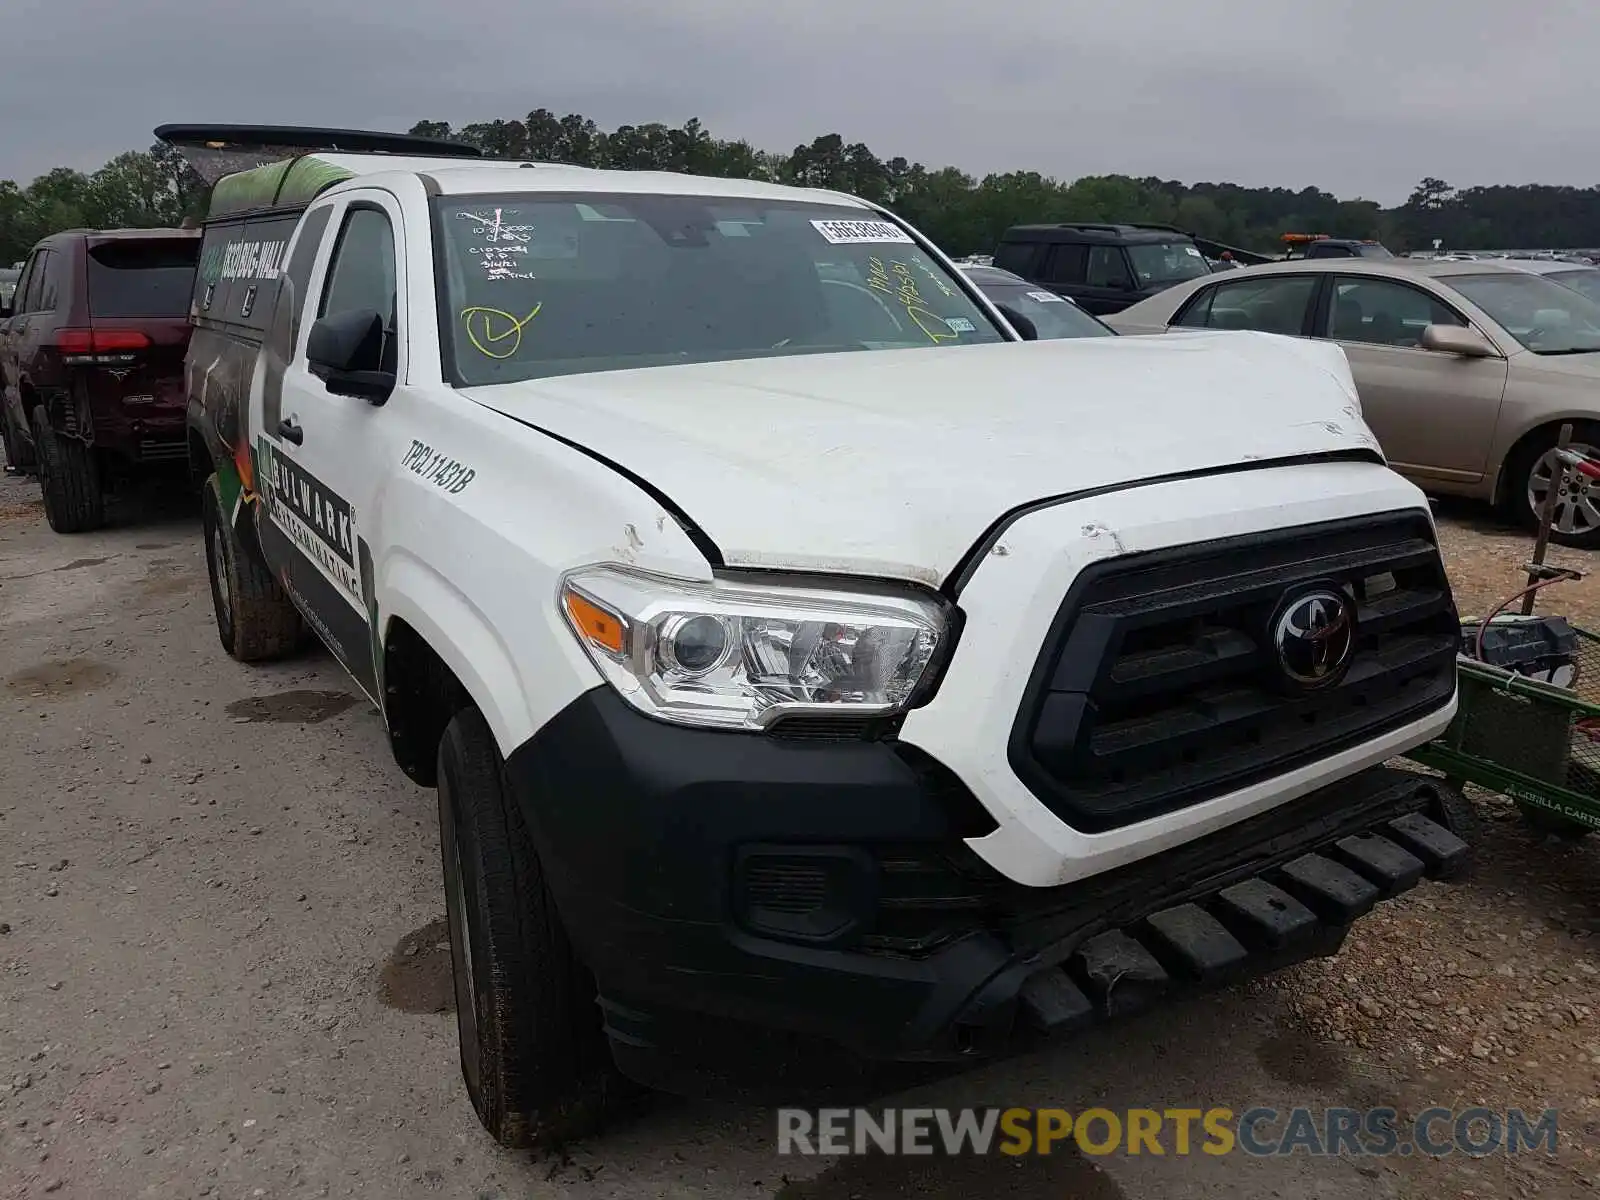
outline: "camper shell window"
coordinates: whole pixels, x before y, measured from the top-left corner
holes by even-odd
[[[243,218],[229,218],[206,225],[192,306],[192,316],[197,325],[211,327],[224,326],[260,339],[267,329],[277,296],[279,279],[287,263],[288,246],[301,212],[297,211],[262,213]]]

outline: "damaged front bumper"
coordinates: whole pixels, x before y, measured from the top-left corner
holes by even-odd
[[[910,1066],[916,1074],[1003,1055],[1034,1036],[1084,1028],[1186,991],[1211,988],[1337,950],[1354,920],[1426,877],[1448,877],[1463,869],[1469,850],[1457,831],[1460,799],[1435,778],[1380,766],[1148,859],[1057,887],[1027,888],[996,873],[964,844],[982,812],[959,782],[935,761],[895,742],[788,742],[667,726],[641,716],[604,688],[578,700],[508,761],[507,775],[533,834],[564,924],[594,975],[616,1060],[626,1073],[663,1091],[746,1094],[781,1099]]]

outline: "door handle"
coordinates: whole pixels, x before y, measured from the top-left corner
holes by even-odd
[[[290,418],[285,418],[279,421],[277,429],[277,435],[287,441],[297,445],[303,444],[304,438],[303,429]]]

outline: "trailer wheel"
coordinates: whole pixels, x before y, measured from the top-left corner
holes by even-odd
[[[1519,802],[1518,807],[1524,822],[1535,832],[1556,837],[1569,842],[1581,841],[1593,832],[1590,826],[1534,805]]]

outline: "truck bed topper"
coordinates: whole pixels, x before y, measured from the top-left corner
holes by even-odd
[[[153,130],[156,138],[177,150],[203,180],[213,186],[208,220],[252,210],[280,207],[302,207],[328,186],[360,173],[369,157],[482,159],[482,151],[468,144],[407,134],[314,127],[208,124],[165,124]]]

